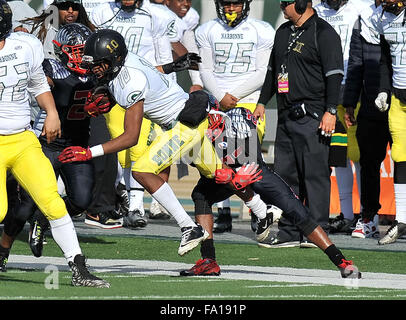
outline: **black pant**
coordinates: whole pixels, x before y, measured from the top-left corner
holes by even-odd
[[[104,212],[111,211],[116,209],[116,194],[115,183],[117,175],[117,154],[113,153],[92,159],[95,169],[95,186],[93,192],[93,200],[87,211],[90,213],[96,214],[100,212]],[[111,139],[105,120],[104,116],[99,116],[91,119],[91,128],[89,145],[92,146],[103,143]]]
[[[391,143],[391,138],[388,123],[383,121],[376,121],[365,119],[358,119],[358,124],[356,134],[360,152],[360,165],[361,169],[360,173],[361,185],[361,203],[363,210],[362,214],[363,218],[372,219],[381,207],[379,200],[380,196],[380,167],[386,156],[388,143]]]
[[[309,210],[311,218],[324,229],[328,230],[328,224],[330,205],[330,171],[328,162],[329,154],[329,141],[320,135],[318,128],[321,122],[307,115],[301,119],[295,121],[288,118],[278,121],[275,144],[275,160],[274,169],[293,190]],[[294,241],[301,240],[302,235],[299,229],[290,221],[283,216],[278,223],[279,231],[277,237],[282,241]]]

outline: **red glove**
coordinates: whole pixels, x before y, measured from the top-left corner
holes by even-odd
[[[78,146],[72,146],[64,149],[58,157],[58,160],[63,163],[67,163],[81,161],[88,161],[88,160],[92,159],[92,154],[89,147],[86,149],[82,147]]]
[[[234,177],[235,173],[231,168],[224,168],[222,169],[217,169],[215,172],[215,180],[217,184],[226,184],[232,181],[233,177]]]
[[[106,113],[110,111],[112,107],[112,105],[107,96],[103,94],[95,95],[93,93],[89,92],[86,102],[84,106],[84,111],[88,114],[93,117],[96,117],[101,114]]]
[[[240,170],[236,173],[234,177],[231,181],[236,189],[239,190],[246,188],[248,185],[253,183],[262,179],[261,172],[262,174],[262,169],[258,170],[259,165],[253,162],[254,163],[252,163],[248,165],[243,165]]]

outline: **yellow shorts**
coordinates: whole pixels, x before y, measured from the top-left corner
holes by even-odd
[[[266,121],[265,115],[264,114],[264,119],[262,122],[259,118],[258,120],[257,127],[257,131],[260,142],[262,144],[265,133]],[[249,110],[252,112],[254,112],[256,105],[255,103],[238,103],[236,107],[244,108]]]
[[[347,152],[347,157],[354,162],[359,162],[360,157],[360,153],[358,143],[356,137],[356,135],[357,125],[352,125],[354,126],[347,127],[344,120],[345,111],[346,111],[344,107],[342,105],[338,105],[337,109],[337,113],[338,117],[342,123],[347,132],[348,141]],[[354,111],[354,115],[356,119],[360,107],[360,103],[358,103],[356,108]]]
[[[6,183],[7,170],[10,170],[13,175],[21,186],[26,190],[48,220],[53,220],[61,218],[67,214],[67,210],[64,202],[58,193],[56,177],[52,166],[49,160],[44,154],[37,138],[33,132],[29,131],[24,132],[12,135],[0,135],[0,222],[4,219],[8,209]]]
[[[391,135],[392,139],[391,156],[394,162],[402,162],[406,161],[406,104],[403,103],[393,95],[392,96],[391,103],[388,116],[389,122],[389,128]]]
[[[131,163],[137,161],[145,151],[148,146],[153,138],[153,136],[159,135],[162,130],[160,127],[149,120],[143,117],[139,139],[137,145],[125,150],[118,152],[118,158],[120,165],[124,168],[131,168]],[[125,109],[119,106],[120,105],[115,105],[111,110],[111,111],[105,114],[106,122],[108,128],[112,139],[116,138],[124,132],[124,125]]]
[[[158,136],[155,139],[145,152],[132,167],[132,171],[153,173],[158,174],[171,165],[182,158],[189,163],[193,162],[200,173],[209,178],[213,178],[216,169],[222,168],[222,161],[218,156],[210,140],[206,137],[205,132],[208,127],[208,120],[206,119],[200,123],[197,127],[191,128],[179,122],[171,129],[163,132]]]

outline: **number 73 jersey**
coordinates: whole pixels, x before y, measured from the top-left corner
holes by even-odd
[[[211,49],[213,62],[213,71],[217,84],[222,91],[228,92],[245,82],[256,70],[256,57],[258,51],[272,49],[275,32],[272,26],[266,22],[259,20],[248,18],[233,28],[227,26],[219,19],[215,19],[207,22],[196,29],[196,40],[199,47]]]
[[[48,83],[42,68],[43,54],[43,50],[41,42],[35,36],[25,33],[19,32],[17,33],[12,33],[5,39],[5,45],[0,51],[0,133],[5,135],[18,133],[30,128],[31,112],[29,101],[29,90],[35,96],[50,90]]]

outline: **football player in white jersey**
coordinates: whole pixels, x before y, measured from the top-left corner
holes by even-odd
[[[267,70],[266,66],[273,46],[275,31],[271,25],[265,22],[248,17],[249,13],[251,0],[215,0],[217,18],[205,23],[197,28],[195,33],[200,55],[203,61],[199,68],[204,87],[214,95],[224,109],[230,109],[236,107],[248,108],[252,113],[255,108]],[[215,232],[231,231],[232,223],[229,199],[217,204],[219,215],[214,227]],[[257,130],[261,143],[265,132],[265,120],[258,122]]]
[[[42,150],[39,142],[30,125],[30,106],[28,101],[29,91],[33,93],[40,107],[46,110],[47,114],[41,135],[46,135],[48,143],[61,136],[60,122],[52,94],[42,67],[44,57],[41,43],[35,36],[22,32],[10,33],[12,25],[12,15],[10,7],[4,0],[0,0],[0,67],[1,72],[0,128],[0,221],[3,221],[7,210],[6,174],[9,170],[20,185],[27,191],[49,221],[53,238],[61,249],[73,272],[72,284],[76,286],[109,287],[107,282],[92,275],[88,271],[80,248],[75,229],[64,202],[58,193],[56,180],[51,163]],[[7,248],[0,247],[2,266],[8,255]]]
[[[397,0],[385,0],[376,11],[372,18],[372,22],[376,30],[381,36],[381,46],[382,50],[381,67],[381,81],[380,92],[375,102],[379,110],[384,111],[388,110],[389,128],[393,142],[391,150],[391,156],[394,162],[394,185],[396,212],[396,219],[383,238],[377,242],[382,245],[395,242],[398,238],[406,233],[406,58],[406,40],[404,36],[406,32],[406,2]],[[390,49],[385,52],[383,42],[386,42],[386,46]]]
[[[209,103],[209,95],[203,91],[198,91],[188,94],[173,80],[160,72],[146,60],[132,53],[127,51],[124,39],[118,32],[107,29],[98,31],[89,37],[85,45],[83,60],[89,64],[89,70],[94,73],[100,82],[107,83],[111,92],[121,107],[125,108],[124,133],[118,137],[106,143],[89,148],[75,147],[66,148],[61,154],[59,158],[62,162],[85,161],[107,153],[117,152],[130,147],[138,142],[142,122],[144,116],[162,127],[165,131],[154,139],[142,155],[132,166],[132,173],[134,177],[175,219],[182,231],[182,237],[178,252],[181,256],[193,249],[209,236],[208,232],[201,226],[195,223],[183,208],[168,183],[159,176],[160,172],[184,156],[193,155],[193,161],[200,173],[213,179],[216,171],[224,166],[215,151],[210,140],[206,137],[205,132],[208,128],[209,122],[207,115]],[[236,173],[234,178],[246,185],[252,181],[252,174],[245,175],[242,182],[242,174]],[[244,201],[252,200],[253,194],[239,192]]]
[[[362,0],[322,0],[320,4],[316,5],[314,8],[319,16],[333,26],[336,32],[340,35],[344,61],[344,77],[342,81],[342,88],[340,96],[340,103],[337,108],[337,114],[340,121],[344,126],[346,130],[348,139],[347,152],[347,162],[345,167],[335,166],[335,172],[339,193],[341,213],[330,225],[331,233],[341,232],[341,229],[335,229],[338,219],[346,219],[350,224],[354,218],[353,205],[353,178],[352,163],[355,168],[358,189],[360,195],[360,180],[359,149],[355,134],[357,126],[353,125],[349,127],[346,124],[345,119],[346,110],[342,104],[342,99],[343,91],[346,79],[350,47],[350,43],[354,24],[358,21],[360,14],[365,7],[369,6],[369,2]],[[355,118],[359,109],[359,103],[355,109],[348,110]],[[363,219],[359,219],[358,229],[364,224]],[[354,237],[361,233],[355,232]]]
[[[193,52],[198,53],[195,36],[194,32],[199,24],[200,16],[198,12],[192,7],[192,0],[166,0],[165,2],[169,9],[170,9],[179,16],[186,25],[186,29],[181,40],[182,43],[189,52]],[[190,69],[189,73],[192,84],[189,90],[191,92],[203,89],[203,83],[201,79],[199,71],[191,70]]]

